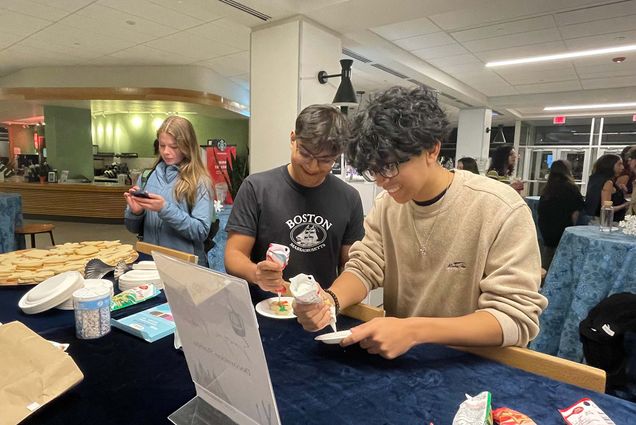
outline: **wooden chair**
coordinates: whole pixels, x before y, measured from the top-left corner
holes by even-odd
[[[16,227],[15,232],[16,235],[30,235],[31,244],[31,248],[36,248],[36,241],[35,234],[47,233],[49,234],[52,245],[55,245],[53,234],[53,230],[55,227],[55,225],[47,223],[45,224],[27,224],[20,227]]]
[[[453,348],[475,354],[482,357],[539,375],[601,393],[605,392],[606,378],[606,371],[597,368],[528,349],[519,347],[453,347]]]
[[[138,241],[135,246],[136,251],[150,255],[152,251],[156,251],[194,264],[198,263],[198,256],[188,253],[157,245],[151,244],[146,242]]]
[[[351,317],[358,320],[365,321],[369,321],[376,317],[385,317],[385,312],[382,307],[374,307],[363,303],[359,303],[343,309],[340,313],[346,316]]]
[[[605,392],[606,372],[601,369],[520,347],[453,347],[451,348],[471,353],[513,367],[532,373],[601,393]],[[358,304],[343,310],[342,314],[364,321],[368,321],[375,317],[382,317],[386,314],[382,308],[374,307],[364,304]]]

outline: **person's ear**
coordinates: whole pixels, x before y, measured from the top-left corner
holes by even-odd
[[[290,142],[295,142],[296,140],[296,136],[294,131],[292,130],[290,133]]]
[[[431,150],[427,151],[426,157],[429,164],[433,164],[437,162],[441,149],[441,143],[438,141],[436,141],[434,146]]]

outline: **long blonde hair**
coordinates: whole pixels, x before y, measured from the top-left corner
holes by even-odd
[[[201,158],[200,151],[194,129],[190,121],[182,117],[173,115],[166,118],[160,127],[157,131],[157,139],[161,133],[166,133],[174,137],[177,143],[178,149],[183,153],[184,157],[183,161],[179,165],[179,179],[174,188],[174,198],[180,201],[185,199],[189,207],[192,209],[196,201],[197,191],[197,187],[200,183],[204,183],[208,191],[212,193],[211,179],[207,169],[204,165]],[[161,162],[161,156],[158,156],[157,163]]]

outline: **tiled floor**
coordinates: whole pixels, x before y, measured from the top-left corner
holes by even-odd
[[[50,223],[55,225],[53,232],[54,239],[56,244],[62,244],[68,242],[78,242],[88,240],[119,240],[123,243],[134,244],[137,240],[136,235],[127,231],[123,224],[107,224],[76,222],[44,220],[25,219],[23,224],[40,223]],[[36,235],[36,247],[46,247],[51,245],[49,235],[45,233]],[[30,239],[27,235],[26,240],[26,247],[30,248]]]

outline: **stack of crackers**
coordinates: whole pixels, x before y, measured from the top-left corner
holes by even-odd
[[[118,241],[87,241],[78,243],[67,243],[55,246],[50,249],[30,249],[0,254],[0,284],[38,283],[50,277],[66,271],[77,271],[83,274],[86,264],[90,259],[97,258],[110,265],[116,265],[120,260],[130,264],[138,258],[138,254],[130,244],[122,244]]]

